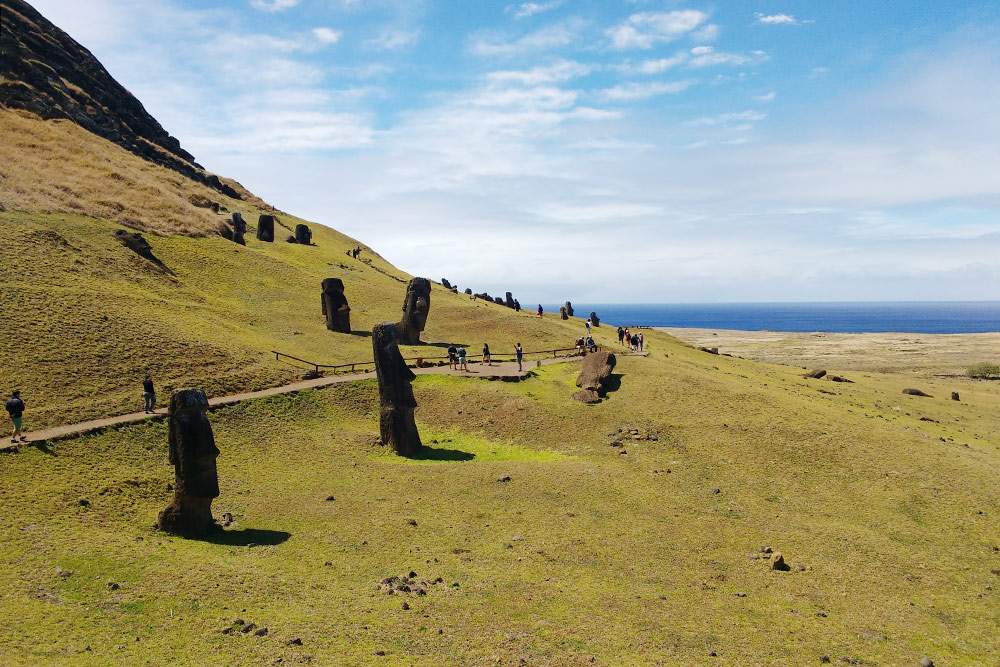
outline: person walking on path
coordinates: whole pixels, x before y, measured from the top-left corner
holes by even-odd
[[[487,343],[484,343],[483,350],[483,356],[482,363],[487,365],[492,366],[491,360],[491,356],[489,348]]]
[[[155,413],[156,398],[154,385],[150,375],[146,375],[143,384],[144,411],[148,414]]]
[[[11,398],[7,400],[5,406],[9,414],[13,424],[13,429],[10,442],[15,444],[27,441],[27,437],[23,435],[21,431],[22,425],[22,416],[26,406],[20,396],[20,391],[15,389],[12,393]]]
[[[639,348],[639,352],[643,352],[644,344],[644,337],[641,331],[638,335],[638,340],[639,342],[638,346]]]
[[[588,318],[585,322],[586,330],[588,335],[592,334],[591,333],[591,330],[592,324],[590,319]]]
[[[468,369],[466,359],[466,352],[465,347],[459,346],[457,351],[458,355],[458,361],[459,369],[468,372]]]
[[[629,330],[626,326],[625,330],[624,337],[625,344],[627,347],[631,345],[631,335]]]
[[[624,338],[625,332],[624,330],[620,325],[617,330],[618,339],[620,345],[624,345]]]
[[[537,313],[539,317],[542,317],[543,313],[543,308],[541,304],[538,305]]]
[[[449,368],[457,370],[457,363],[458,359],[457,354],[457,350],[454,344],[450,344],[447,350],[449,364]]]
[[[520,372],[523,370],[522,365],[523,351],[520,343],[518,342],[515,348],[517,364],[518,364],[518,371]]]

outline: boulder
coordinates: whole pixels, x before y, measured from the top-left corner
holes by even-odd
[[[470,288],[466,288],[464,291],[465,294],[471,296],[473,293],[472,289]]]
[[[902,391],[903,394],[922,397],[934,397],[918,389],[907,388]]]
[[[770,569],[778,571],[787,571],[791,569],[785,562],[781,553],[780,552],[772,554],[769,561]]]
[[[270,243],[274,241],[275,238],[274,229],[275,220],[273,215],[267,214],[262,214],[259,216],[256,235],[257,240]]]

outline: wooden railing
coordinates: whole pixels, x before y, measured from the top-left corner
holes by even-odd
[[[319,373],[321,369],[329,369],[335,373],[340,372],[354,373],[361,369],[368,373],[374,366],[374,360],[352,362],[340,364],[321,364],[296,357],[277,351],[271,350],[277,360],[290,365],[294,365],[282,359],[288,359],[313,368],[315,372]],[[525,361],[530,356],[543,355],[547,358],[550,353],[552,358],[577,356],[588,352],[587,348],[581,349],[574,347],[539,351],[523,352],[522,357]],[[448,361],[448,355],[438,356],[404,357],[404,361],[413,363],[408,365],[419,367],[424,362]],[[516,361],[516,353],[491,354],[491,361]],[[483,354],[467,355],[467,362],[474,363],[476,359],[482,360]],[[597,351],[602,350],[602,345],[596,345],[590,350]],[[559,353],[569,353],[560,355]]]

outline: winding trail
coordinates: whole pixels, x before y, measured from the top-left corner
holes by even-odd
[[[166,408],[160,408],[152,414],[138,412],[45,429],[26,434],[30,440],[15,445],[6,441],[0,447],[0,451],[15,451],[21,446],[74,437],[117,425],[138,422],[149,419],[163,418],[166,414]],[[536,361],[524,361],[524,371],[518,371],[516,362],[497,362],[488,367],[478,363],[470,363],[468,372],[453,370],[446,366],[412,369],[415,374],[440,374],[483,379],[518,380],[523,379],[531,368],[556,363],[579,361],[584,357],[561,357]],[[352,373],[299,381],[258,391],[213,397],[209,399],[210,406],[221,406],[233,404],[246,400],[282,394],[293,393],[303,390],[376,377],[373,371]]]

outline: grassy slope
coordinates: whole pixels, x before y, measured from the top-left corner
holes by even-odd
[[[237,520],[219,543],[170,539],[149,527],[170,496],[164,423],[138,425],[0,458],[4,578],[0,652],[24,664],[169,663],[173,664],[294,663],[312,655],[314,664],[371,664],[375,650],[387,651],[384,664],[568,664],[650,664],[809,664],[826,654],[872,664],[915,664],[924,654],[947,666],[997,663],[1000,508],[994,474],[1000,459],[1000,398],[986,385],[965,387],[962,403],[902,396],[894,378],[859,375],[854,386],[804,381],[793,369],[698,353],[656,333],[652,357],[620,360],[621,388],[597,407],[572,403],[574,366],[550,366],[518,385],[424,375],[414,383],[423,437],[441,459],[472,453],[472,460],[414,464],[372,447],[378,402],[375,383],[367,381],[241,404],[213,412],[222,492],[213,510],[232,512]],[[378,580],[413,569],[426,582],[442,576],[426,597],[403,598],[375,592]],[[766,543],[808,570],[774,573],[747,556]],[[607,445],[606,431],[631,427],[653,431],[659,441],[626,442],[627,457]],[[270,628],[265,638],[221,634],[238,617]],[[56,575],[56,566],[74,571],[67,579]]]

